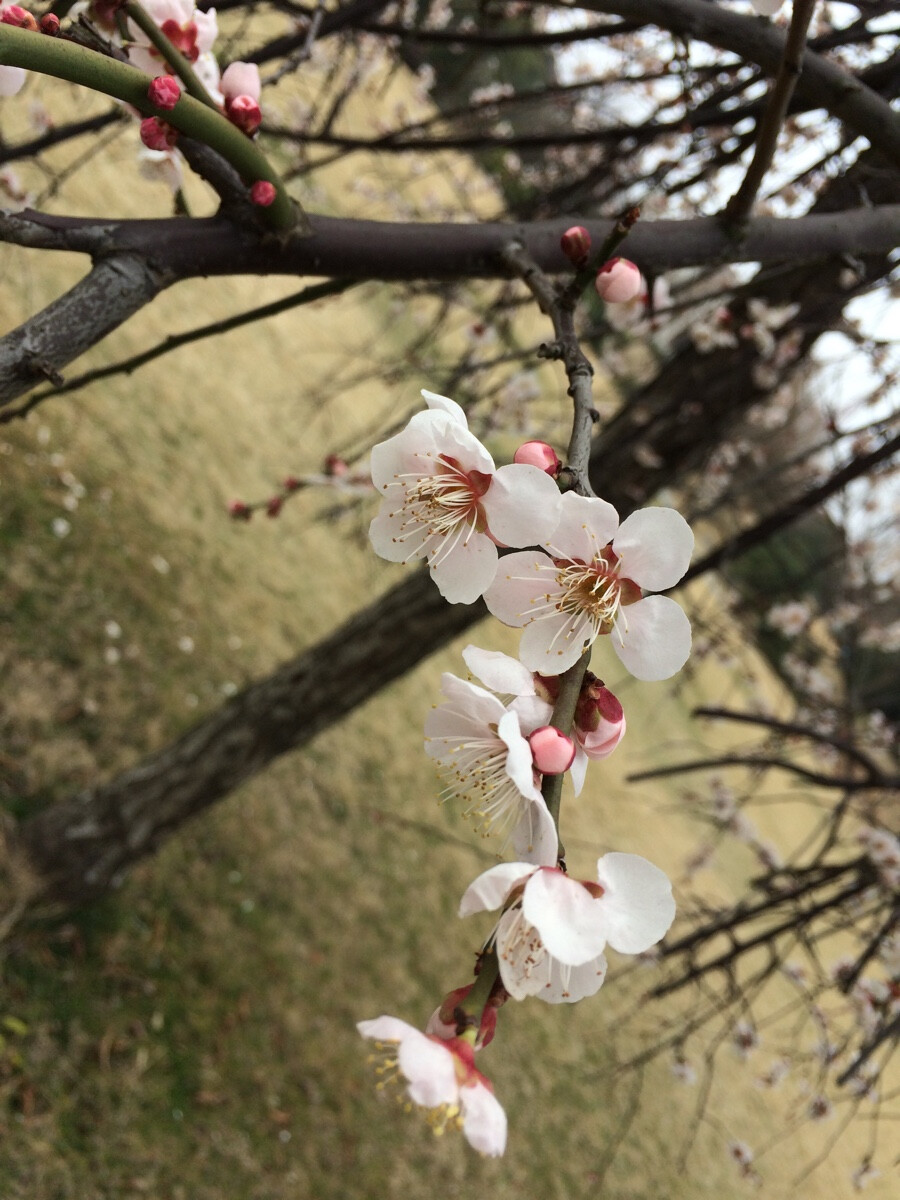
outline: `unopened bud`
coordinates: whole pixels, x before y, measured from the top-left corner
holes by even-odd
[[[284,497],[277,495],[271,498],[267,503],[266,508],[266,515],[271,518],[277,517],[283,507]]]
[[[263,207],[268,207],[273,203],[276,197],[276,190],[274,186],[271,182],[264,180],[258,180],[253,185],[250,191],[251,202],[256,205]]]
[[[586,263],[590,254],[591,244],[591,238],[587,229],[581,225],[571,227],[561,236],[560,245],[562,252],[573,265],[581,269]]]
[[[148,98],[155,106],[165,110],[170,110],[174,108],[181,96],[181,88],[175,77],[170,75],[163,75],[152,79],[148,89]]]
[[[60,20],[54,13],[47,13],[40,18],[40,29],[43,34],[54,37],[58,35],[60,28]]]
[[[340,477],[346,475],[349,469],[348,465],[344,459],[338,455],[332,453],[327,456],[324,463],[324,471],[326,475],[334,477]]]
[[[531,748],[534,766],[541,774],[554,775],[563,773],[571,767],[575,756],[575,742],[555,727],[547,725],[535,730],[527,739]]]
[[[600,297],[608,303],[623,303],[633,300],[640,294],[643,284],[641,274],[637,266],[629,260],[622,258],[613,258],[601,266],[596,277],[595,286]]]
[[[535,466],[555,478],[561,469],[562,464],[552,447],[544,441],[530,441],[521,445],[514,454],[514,463]]]
[[[591,672],[587,672],[575,709],[575,723],[578,740],[589,759],[597,760],[610,755],[624,736],[626,725],[623,707],[615,695],[598,679]]]
[[[228,508],[229,516],[235,520],[249,521],[252,515],[252,511],[246,503],[240,500],[234,500],[229,503]]]
[[[302,481],[293,476],[287,476],[282,482],[282,487],[286,493],[292,493],[300,489],[303,485]]]
[[[171,149],[175,144],[177,137],[177,131],[170,125],[153,116],[142,120],[140,127],[140,138],[144,145],[151,150],[164,151]]]
[[[259,129],[262,119],[261,109],[256,99],[244,93],[226,101],[226,114],[229,120],[250,137]]]
[[[10,5],[0,11],[0,22],[32,31],[38,31],[38,24],[35,18],[30,12],[18,5]]]

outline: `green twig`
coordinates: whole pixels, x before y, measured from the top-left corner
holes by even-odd
[[[196,99],[217,111],[218,107],[188,61],[136,0],[126,0],[123,9],[125,14],[145,35],[161,57],[161,67],[167,66],[182,80],[188,93]]]
[[[218,112],[191,96],[183,95],[172,110],[163,110],[150,103],[148,94],[151,78],[135,68],[64,39],[48,37],[5,24],[0,24],[0,65],[18,66],[74,83],[130,104],[146,116],[156,116],[184,134],[210,147],[231,164],[249,187],[255,181],[264,180],[273,184],[276,195],[271,206],[259,208],[260,219],[273,229],[285,231],[299,226],[308,231],[308,222],[301,208],[288,195],[278,174],[255,144]]]

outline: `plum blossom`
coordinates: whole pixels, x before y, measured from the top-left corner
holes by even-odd
[[[496,469],[492,457],[469,430],[463,409],[450,399],[423,390],[428,410],[414,415],[401,433],[374,447],[371,459],[373,484],[384,496],[380,511],[370,525],[370,539],[377,554],[392,561],[405,562],[419,558],[427,558],[432,575],[443,596],[452,603],[473,603],[493,581],[498,563],[497,545],[525,546],[539,543],[554,533],[560,514],[560,495],[554,482],[544,471],[527,464],[512,464]]]
[[[686,521],[673,509],[658,507],[636,511],[620,525],[616,511],[608,502],[568,492],[561,499],[562,518],[552,538],[542,541],[542,549],[507,555],[484,598],[489,610],[508,626],[524,627],[519,654],[526,667],[545,675],[559,675],[574,665],[599,635],[610,634],[613,647],[625,667],[638,679],[649,681],[669,678],[683,666],[691,650],[690,623],[679,605],[668,597],[643,594],[643,589],[658,590],[673,586],[687,570],[693,547],[693,535]]]
[[[173,45],[193,67],[197,76],[216,101],[220,101],[218,64],[211,50],[218,33],[216,10],[212,8],[204,12],[196,9],[192,0],[144,0],[143,7]],[[129,61],[135,66],[154,77],[167,72],[168,65],[163,62],[159,53],[140,30],[132,28],[134,40],[126,45]]]
[[[504,907],[494,935],[502,984],[514,999],[534,995],[550,1003],[573,1002],[596,993],[604,981],[607,965],[604,950],[607,944],[621,953],[640,955],[664,937],[674,917],[675,907],[670,881],[660,869],[637,855],[613,852],[597,860],[597,882],[574,880],[554,866],[504,862],[486,871],[471,884],[461,899],[460,917]]]
[[[486,836],[493,834],[512,844],[515,852],[524,861],[556,861],[558,841],[555,825],[535,780],[532,751],[523,732],[544,723],[538,719],[533,723],[508,708],[492,693],[447,673],[442,676],[442,691],[448,700],[427,714],[425,752],[439,763],[446,785],[445,796],[463,802],[465,816],[474,817]]]
[[[470,672],[485,686],[508,700],[508,706],[519,715],[520,721],[533,730],[550,721],[558,685],[556,677],[544,677],[531,671],[518,660],[499,652],[484,650],[469,644],[462,653]],[[599,760],[609,756],[624,736],[626,725],[624,712],[619,701],[592,672],[587,671],[576,707],[572,735],[575,741],[575,757],[570,770],[575,796],[581,795],[589,760]]]
[[[469,1042],[459,1038],[444,1039],[421,1032],[398,1018],[384,1015],[376,1019],[359,1022],[357,1028],[363,1037],[374,1040],[384,1057],[377,1074],[383,1076],[378,1086],[382,1088],[393,1081],[405,1081],[407,1094],[412,1102],[426,1110],[426,1119],[437,1135],[449,1128],[460,1128],[471,1146],[484,1155],[498,1157],[505,1153],[507,1126],[505,1111],[495,1097],[491,1083],[474,1065],[474,1050]]]

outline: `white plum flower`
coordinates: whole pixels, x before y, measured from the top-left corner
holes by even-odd
[[[625,667],[637,678],[646,681],[669,678],[683,666],[691,650],[690,624],[679,604],[667,597],[642,593],[672,587],[686,571],[693,548],[693,535],[685,519],[670,508],[647,508],[633,513],[620,525],[616,510],[604,500],[567,493],[561,497],[562,516],[553,537],[542,542],[542,549],[507,555],[484,598],[489,610],[507,625],[524,627],[519,655],[526,668],[547,675],[559,675],[574,665],[587,647],[600,635],[610,634],[613,647]]]
[[[382,1015],[377,1019],[359,1022],[357,1028],[363,1037],[374,1040],[385,1056],[378,1070],[383,1077],[379,1086],[404,1079],[409,1100],[427,1111],[427,1120],[437,1134],[448,1128],[459,1128],[473,1148],[486,1156],[499,1157],[506,1151],[507,1122],[504,1110],[494,1095],[491,1083],[474,1065],[474,1050],[470,1043],[460,1038],[445,1039],[426,1034],[397,1018]]]
[[[447,700],[427,714],[425,752],[439,763],[445,783],[445,796],[462,802],[464,815],[474,818],[486,836],[495,834],[505,846],[510,841],[521,861],[556,861],[558,842],[556,828],[535,779],[532,753],[518,714],[506,708],[498,698],[482,688],[447,673],[442,676],[442,690]]]
[[[496,469],[492,457],[469,430],[463,408],[446,398],[423,390],[428,410],[414,415],[401,433],[372,448],[372,481],[383,497],[381,509],[370,525],[370,540],[379,556],[400,563],[424,557],[443,596],[452,603],[473,603],[493,581],[498,564],[497,545],[523,546],[539,544],[553,533],[559,518],[560,494],[553,480],[537,467],[515,463]]]
[[[637,855],[614,852],[598,859],[597,882],[575,880],[554,866],[535,866],[525,863],[503,863],[487,870],[470,885],[461,901],[459,916],[506,907],[493,934],[504,988],[517,1000],[532,994],[550,1003],[575,1002],[600,990],[606,974],[605,946],[626,954],[642,954],[663,937],[674,919],[675,907],[670,881],[660,869]]]
[[[490,651],[469,644],[463,651],[463,658],[471,673],[486,687],[499,694],[511,710],[517,713],[523,726],[532,730],[548,723],[552,718],[555,678],[542,676],[528,669],[520,661],[500,652]],[[581,795],[589,760],[599,760],[610,755],[624,736],[626,725],[622,704],[592,673],[587,671],[576,707],[572,733],[575,743],[575,758],[570,770],[575,796]]]

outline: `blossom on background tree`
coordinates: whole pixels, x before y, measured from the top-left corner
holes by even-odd
[[[523,546],[539,542],[552,535],[560,516],[560,494],[550,475],[531,465],[513,463],[496,469],[491,456],[469,429],[464,411],[453,400],[422,390],[429,410],[414,415],[402,432],[372,449],[372,481],[384,498],[380,510],[370,525],[370,539],[377,554],[393,562],[407,562],[424,557],[443,596],[452,603],[472,603],[489,587],[497,571],[497,546]]]

